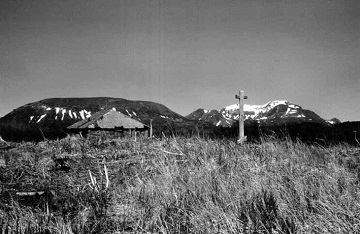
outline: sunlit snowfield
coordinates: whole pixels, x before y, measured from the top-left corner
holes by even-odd
[[[326,147],[270,138],[264,139],[258,144],[249,143],[242,146],[236,144],[232,141],[177,137],[157,139],[122,138],[110,139],[104,135],[87,138],[68,137],[62,140],[18,144],[16,148],[1,153],[0,182],[1,180],[0,227],[1,233],[219,233],[356,233],[360,231],[360,190],[359,186],[360,166],[360,153],[359,148],[343,144]],[[51,198],[41,199],[27,205],[15,192],[51,191]],[[57,164],[59,158],[64,158],[63,165]]]

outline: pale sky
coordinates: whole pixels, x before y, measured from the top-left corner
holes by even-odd
[[[360,1],[355,0],[197,0],[16,0],[1,0],[0,8],[0,117],[20,106],[46,98],[59,97],[115,97],[136,100],[154,101],[163,104],[179,114],[186,115],[199,108],[218,109],[236,103],[235,94],[242,89],[249,98],[245,104],[264,104],[269,101],[284,99],[313,111],[326,119],[336,117],[343,121],[360,121]]]

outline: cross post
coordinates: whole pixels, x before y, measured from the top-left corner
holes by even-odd
[[[153,126],[152,125],[153,119],[150,119],[150,135],[149,133],[150,137],[151,139],[153,136]]]
[[[244,95],[244,91],[240,91],[239,94],[240,95],[235,95],[235,98],[238,99],[239,99],[239,136],[238,143],[241,144],[246,141],[246,136],[244,136],[244,99],[247,99],[248,97]]]

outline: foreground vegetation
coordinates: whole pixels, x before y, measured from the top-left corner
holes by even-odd
[[[0,233],[7,233],[360,233],[360,152],[358,148],[344,144],[325,147],[305,144],[288,140],[264,139],[258,144],[253,143],[240,146],[229,140],[209,140],[198,138],[179,138],[143,139],[125,138],[111,139],[104,136],[95,136],[87,138],[68,137],[62,140],[18,144],[16,148],[3,153],[4,161],[0,168]],[[36,196],[31,196],[34,191],[45,192]]]

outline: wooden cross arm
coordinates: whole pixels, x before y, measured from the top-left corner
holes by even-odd
[[[241,99],[241,97],[239,95],[235,95],[235,99]],[[244,96],[243,99],[248,99],[248,96]]]

